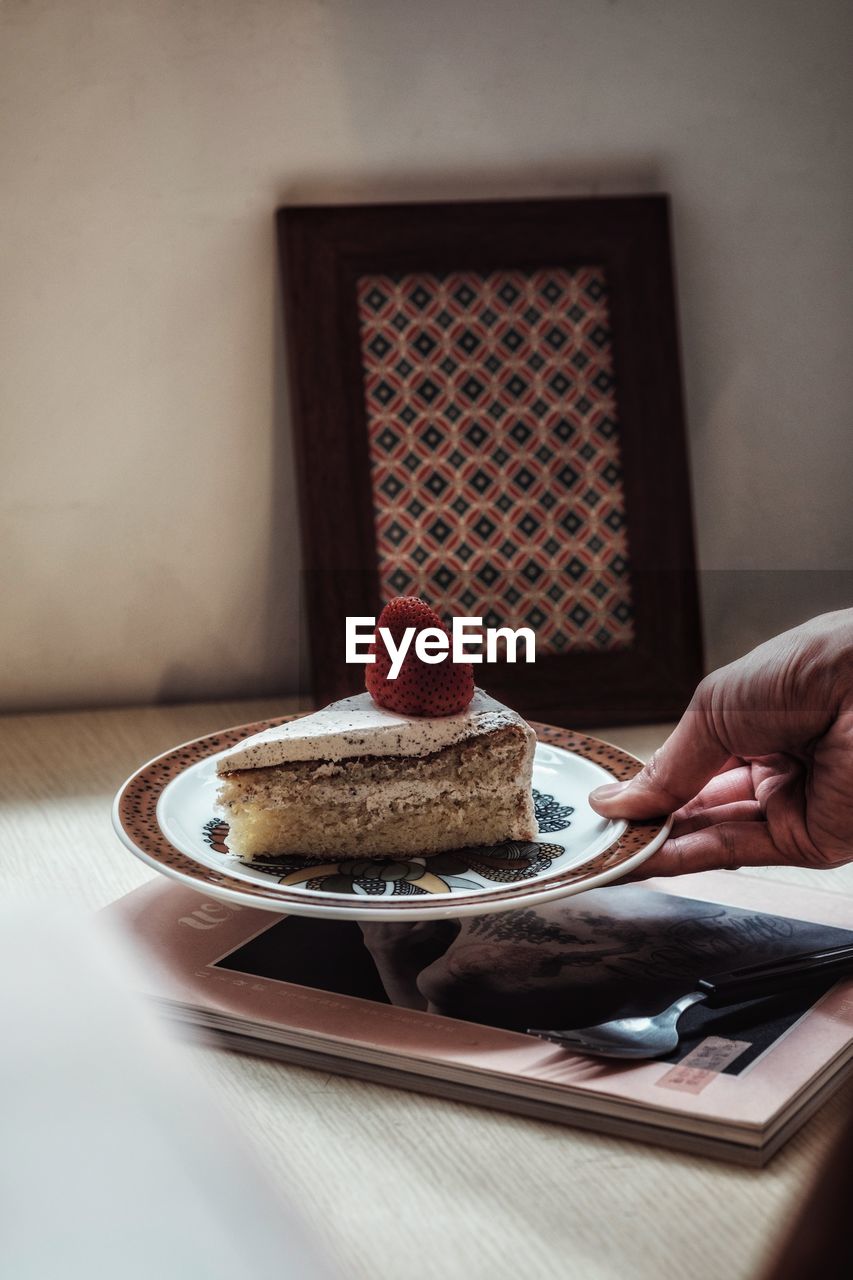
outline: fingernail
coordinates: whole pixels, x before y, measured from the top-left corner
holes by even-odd
[[[616,797],[626,790],[630,784],[628,780],[601,785],[590,792],[589,799],[593,801],[606,801]]]

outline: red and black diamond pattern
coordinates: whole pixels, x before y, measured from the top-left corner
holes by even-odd
[[[606,277],[601,267],[574,269],[362,276],[357,285],[380,584],[383,596],[422,594],[441,616],[483,616],[485,626],[532,626],[539,654],[571,650],[614,650],[631,646],[634,634]]]

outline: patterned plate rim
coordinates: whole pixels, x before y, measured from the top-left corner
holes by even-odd
[[[299,717],[290,715],[234,727],[194,739],[160,754],[135,771],[118,790],[113,807],[113,824],[119,838],[135,856],[162,873],[213,895],[262,909],[353,918],[394,913],[398,919],[425,914],[465,915],[528,906],[572,893],[576,884],[591,889],[621,876],[647,859],[664,841],[672,824],[670,819],[630,823],[612,843],[589,860],[534,881],[513,882],[488,890],[443,897],[428,907],[419,899],[395,899],[393,906],[385,899],[357,899],[314,891],[310,894],[274,882],[267,885],[240,879],[196,861],[170,844],[157,821],[157,803],[166,786],[183,771],[205,758],[233,746],[246,737]],[[642,768],[642,761],[615,745],[579,732],[531,721],[539,742],[560,748],[600,766],[618,780],[629,779]]]

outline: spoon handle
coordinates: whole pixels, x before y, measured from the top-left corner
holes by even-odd
[[[723,973],[700,978],[697,987],[705,994],[706,1002],[711,1008],[759,998],[783,990],[787,987],[823,980],[838,979],[853,972],[853,942],[789,956],[778,960],[745,966]]]

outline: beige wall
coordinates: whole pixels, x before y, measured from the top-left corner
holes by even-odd
[[[2,132],[2,251],[0,435],[0,705],[46,707],[294,688],[300,623],[294,606],[298,553],[283,380],[279,364],[272,212],[282,202],[669,190],[673,197],[693,473],[710,655],[715,662],[802,614],[844,601],[853,565],[851,482],[851,146],[847,3],[725,0],[289,0],[8,0],[3,9],[0,121]]]

